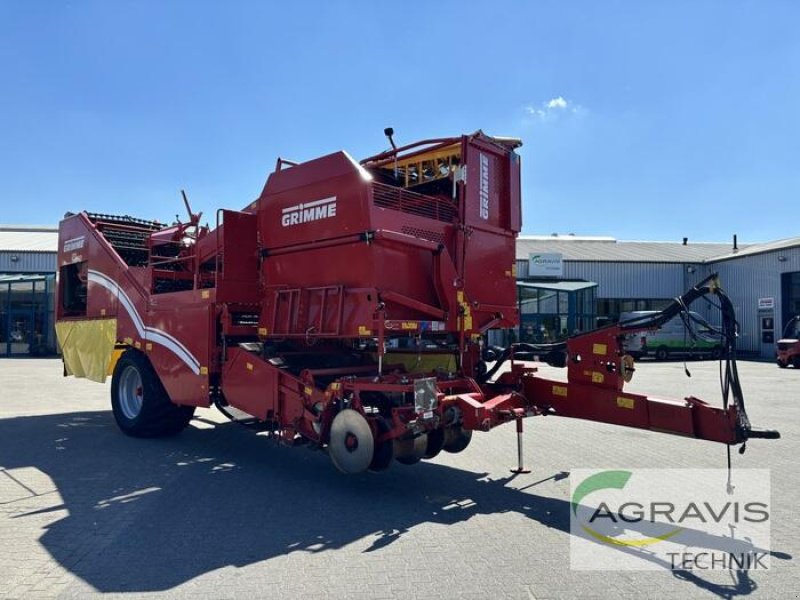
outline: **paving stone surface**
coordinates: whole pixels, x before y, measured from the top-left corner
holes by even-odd
[[[757,362],[739,363],[752,423],[782,430],[782,441],[752,440],[744,456],[734,455],[735,466],[771,469],[773,513],[771,571],[745,573],[585,572],[569,570],[569,471],[576,468],[637,467],[724,468],[724,447],[706,442],[553,417],[526,420],[525,455],[533,473],[513,477],[509,470],[517,460],[513,425],[475,436],[469,449],[411,466],[396,464],[383,474],[339,475],[324,453],[278,446],[210,410],[201,410],[187,431],[170,439],[143,440],[127,438],[116,429],[109,407],[109,386],[62,377],[60,361],[2,359],[0,371],[0,598],[82,598],[98,594],[123,597],[212,598],[521,598],[795,598],[800,596],[800,520],[797,509],[800,492],[800,371]],[[667,397],[699,396],[719,405],[718,371],[716,362],[689,362],[692,378],[686,378],[682,362],[640,364],[629,390]],[[545,367],[542,372],[557,378],[564,374]]]

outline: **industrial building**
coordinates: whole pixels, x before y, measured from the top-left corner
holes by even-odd
[[[795,315],[800,313],[800,237],[757,244],[691,242],[687,239],[677,242],[621,241],[604,237],[578,237],[570,235],[520,236],[517,243],[517,270],[521,315],[520,338],[539,342],[559,339],[576,331],[616,321],[621,313],[636,310],[657,310],[711,273],[719,273],[721,284],[734,302],[740,326],[739,348],[746,353],[766,358],[775,357],[774,341],[780,338],[784,325]],[[691,307],[713,323],[717,312],[709,303],[699,303]]]
[[[791,317],[800,313],[800,237],[760,244],[709,243],[686,240],[675,242],[623,241],[608,237],[581,237],[570,235],[520,236],[517,243],[517,271],[521,325],[513,338],[540,342],[555,341],[578,331],[585,331],[618,319],[621,313],[636,310],[657,310],[710,273],[718,272],[723,286],[735,303],[740,324],[739,348],[750,354],[767,358],[774,357],[774,343]],[[53,322],[57,240],[57,227],[0,226],[0,356],[54,353],[56,349]],[[716,310],[704,302],[692,308],[713,322]]]
[[[0,226],[0,356],[23,356],[52,354],[56,352],[56,343],[54,331],[54,303],[56,256],[58,233],[56,227],[18,226]]]

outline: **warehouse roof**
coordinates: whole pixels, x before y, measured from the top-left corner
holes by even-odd
[[[58,227],[47,226],[0,225],[0,251],[37,252],[56,252],[58,247]]]
[[[539,282],[526,282],[520,281],[516,283],[518,288],[545,289],[545,290],[571,292],[599,286],[598,284],[593,282],[579,281],[555,281],[549,282],[545,281]]]
[[[531,254],[546,253],[560,253],[565,261],[627,262],[701,263],[711,258],[730,253],[732,248],[730,243],[689,242],[685,244],[677,242],[622,241],[607,237],[586,237],[553,235],[555,236],[519,236],[516,245],[516,259],[527,260]],[[739,256],[749,245],[740,245]]]
[[[795,237],[778,240],[765,243],[754,244],[741,248],[736,252],[731,252],[730,247],[726,253],[710,258],[708,262],[716,262],[733,259],[739,257],[764,253],[774,251],[784,250],[792,248],[800,247],[800,237]]]

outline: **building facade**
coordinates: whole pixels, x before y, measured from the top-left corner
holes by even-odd
[[[711,273],[718,273],[723,287],[735,305],[740,325],[739,349],[765,358],[774,357],[774,342],[781,337],[784,327],[793,316],[800,313],[800,237],[763,244],[740,245],[715,243],[665,242],[636,242],[618,241],[612,238],[581,238],[573,236],[520,236],[517,245],[517,272],[519,281],[529,286],[584,282],[596,284],[596,309],[593,322],[597,326],[616,321],[621,313],[636,310],[658,310]],[[712,323],[718,322],[718,311],[709,303],[699,302],[691,307]],[[521,306],[522,334],[531,320]],[[537,315],[538,322],[546,321],[542,315]]]
[[[54,354],[57,350],[54,329],[54,308],[57,235],[57,228],[44,227],[0,226],[0,357]]]

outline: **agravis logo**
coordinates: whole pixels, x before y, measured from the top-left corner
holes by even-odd
[[[557,257],[553,256],[531,255],[529,261],[536,265],[556,265],[561,263],[561,259]]]
[[[769,569],[770,514],[769,471],[752,469],[735,472],[735,484],[732,493],[728,494],[727,471],[719,469],[664,469],[588,470],[574,469],[571,473],[572,489],[570,498],[571,564],[574,569],[606,570],[677,569],[683,570],[730,569]]]
[[[633,474],[629,471],[609,471],[600,472],[585,479],[578,486],[572,495],[571,502],[571,508],[574,516],[577,517],[577,510],[581,500],[593,492],[605,489],[623,489]],[[637,539],[622,539],[602,534],[586,524],[581,524],[581,528],[590,535],[603,543],[622,546],[643,547],[652,545],[670,538],[681,532],[682,528],[677,527],[661,535],[653,537],[645,537]],[[589,519],[589,523],[593,523],[597,518],[609,518],[616,521],[614,514],[605,502],[602,502]],[[627,520],[623,513],[618,513],[620,520]]]

